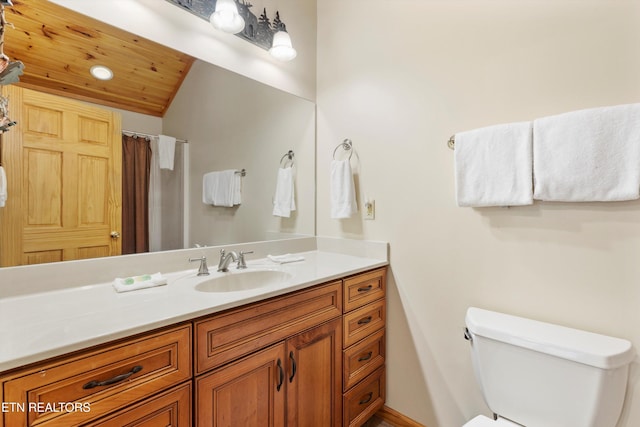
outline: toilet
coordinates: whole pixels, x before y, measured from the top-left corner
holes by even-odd
[[[495,419],[480,415],[465,423],[463,427],[615,427],[622,411],[626,390],[630,364],[636,355],[630,341],[477,308],[471,306],[467,311],[465,337],[470,343],[473,368],[485,400]]]

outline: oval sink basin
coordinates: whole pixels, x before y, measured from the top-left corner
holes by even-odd
[[[275,270],[249,270],[247,271],[226,273],[224,276],[215,277],[202,282],[195,286],[195,290],[203,292],[231,292],[248,290],[275,285],[285,282],[293,276],[289,273]]]

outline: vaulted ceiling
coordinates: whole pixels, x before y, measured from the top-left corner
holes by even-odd
[[[193,57],[90,18],[45,0],[12,0],[14,6],[5,8],[6,26],[4,41],[4,53],[13,61],[22,61],[26,67],[18,85],[80,100],[156,116],[163,116],[194,61]],[[113,80],[103,81],[94,78],[88,71],[96,64],[106,65],[114,71]]]

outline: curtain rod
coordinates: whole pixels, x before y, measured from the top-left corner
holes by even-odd
[[[133,135],[131,136],[142,136],[152,138],[156,138],[159,136],[140,132],[126,130],[122,130],[122,133],[131,134]],[[188,140],[178,139],[176,139],[176,142],[188,144]]]

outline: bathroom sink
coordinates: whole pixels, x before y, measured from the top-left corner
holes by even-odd
[[[231,292],[248,290],[271,286],[283,283],[292,277],[291,273],[275,270],[245,270],[247,271],[225,273],[223,276],[215,277],[204,281],[195,286],[195,290],[203,292]]]

